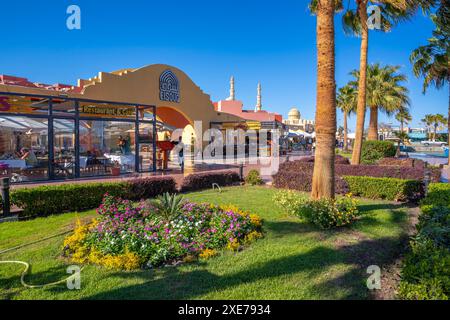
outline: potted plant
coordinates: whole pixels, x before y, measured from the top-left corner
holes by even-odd
[[[119,176],[121,171],[121,167],[119,162],[117,161],[113,161],[113,166],[111,168],[111,172],[112,176]]]

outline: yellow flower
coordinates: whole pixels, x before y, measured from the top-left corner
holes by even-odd
[[[229,242],[228,241],[227,248],[227,249],[233,251],[237,251],[239,249],[240,245],[237,239],[233,239],[233,241]]]
[[[207,259],[214,257],[218,255],[218,252],[216,250],[212,249],[205,249],[199,254],[200,258]]]

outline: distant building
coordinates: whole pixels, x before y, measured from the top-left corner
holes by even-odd
[[[299,111],[296,107],[292,107],[294,108],[291,108],[288,114],[288,119],[283,120],[283,123],[291,130],[296,131],[301,130],[310,133],[314,132],[315,128],[315,121],[313,120],[302,119]]]
[[[242,101],[236,100],[235,93],[235,88],[234,77],[231,77],[230,82],[230,95],[227,99],[218,101],[213,103],[216,111],[237,116],[246,120],[246,124],[249,129],[284,129],[282,115],[264,110],[262,110],[262,93],[261,84],[258,82],[257,91],[257,100],[255,108],[253,110],[245,109]]]

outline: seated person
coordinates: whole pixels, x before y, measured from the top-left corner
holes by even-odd
[[[36,167],[38,164],[38,160],[34,152],[31,150],[27,148],[22,148],[20,151],[20,153],[18,155],[21,160],[25,160],[27,167]]]

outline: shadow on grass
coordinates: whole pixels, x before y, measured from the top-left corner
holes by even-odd
[[[366,269],[371,264],[383,265],[391,263],[395,260],[400,239],[396,238],[382,238],[375,240],[362,241],[356,244],[342,246],[335,249],[324,247],[317,247],[305,253],[268,261],[261,265],[230,274],[222,275],[213,274],[204,267],[200,266],[192,271],[183,271],[178,268],[174,268],[149,271],[142,271],[129,273],[125,272],[117,272],[111,276],[123,279],[138,279],[144,283],[104,291],[88,297],[90,299],[194,299],[202,295],[214,292],[218,292],[241,285],[248,284],[261,280],[292,275],[302,271],[312,278],[324,272],[326,268],[339,264],[345,264],[350,266],[349,271],[315,286],[312,290],[325,298],[342,295],[342,291],[345,290],[344,298],[351,299],[366,298],[368,289],[365,287]]]
[[[0,299],[7,300],[14,299],[15,296],[24,290],[35,290],[33,289],[27,288],[22,285],[20,279],[25,266],[17,264],[0,264],[0,270],[11,270],[6,277],[0,277]],[[66,278],[69,276],[66,271],[67,266],[63,265],[49,268],[44,271],[37,272],[33,272],[32,265],[24,279],[25,283],[29,285],[43,285],[58,281]],[[46,287],[55,292],[60,292],[68,289],[65,282],[54,286]]]

